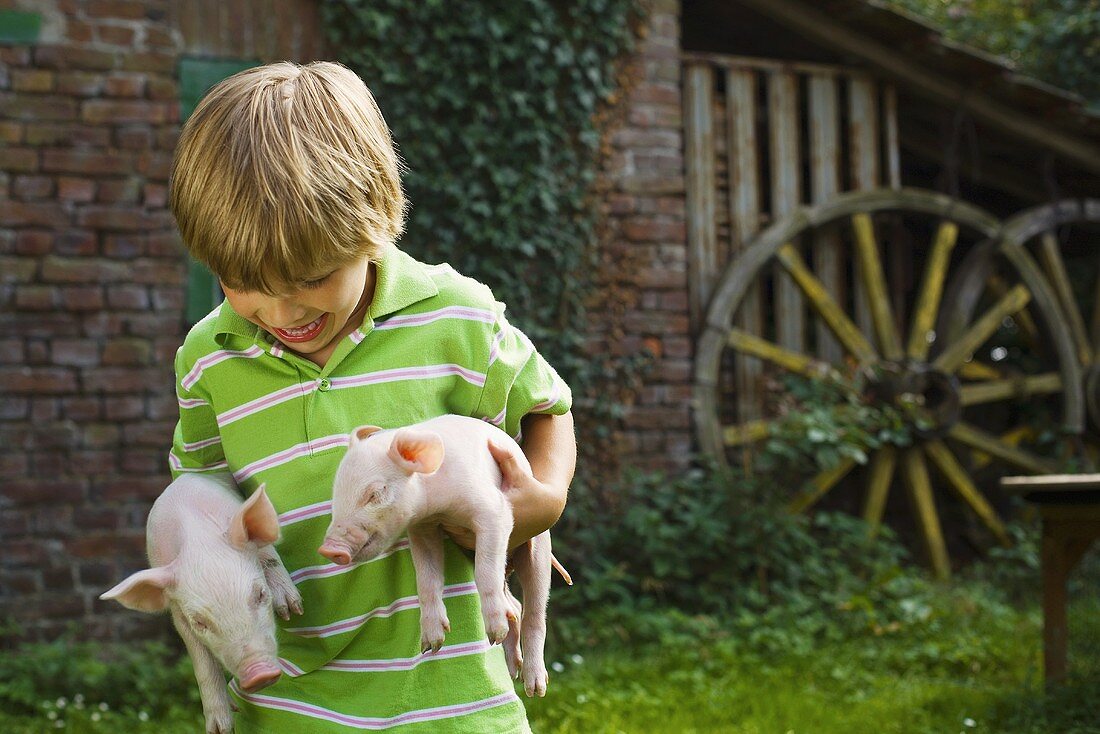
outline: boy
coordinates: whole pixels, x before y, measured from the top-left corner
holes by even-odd
[[[180,417],[170,458],[173,478],[186,471],[230,471],[245,497],[263,481],[280,517],[282,539],[277,549],[302,595],[305,615],[279,627],[282,679],[259,694],[233,693],[240,733],[337,732],[397,727],[402,731],[493,732],[530,731],[498,647],[487,646],[469,559],[448,543],[445,597],[452,628],[441,651],[420,656],[415,578],[406,544],[372,562],[349,568],[328,563],[317,552],[329,520],[333,476],[353,428],[368,423],[390,429],[447,413],[484,418],[521,440],[535,476],[522,478],[513,467],[501,466],[515,483],[513,547],[551,527],[563,509],[576,455],[568,388],[522,334],[510,326],[488,288],[443,266],[425,266],[393,246],[404,227],[406,205],[400,184],[400,164],[385,122],[370,93],[356,74],[334,63],[276,64],[243,71],[213,87],[184,126],[173,164],[169,202],[189,251],[219,278],[227,301],[193,328],[176,356]],[[469,530],[453,530],[462,543],[472,545]]]

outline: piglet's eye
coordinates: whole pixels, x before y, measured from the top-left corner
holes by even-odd
[[[210,623],[203,617],[196,615],[191,618],[191,623],[196,632],[206,632],[210,631]]]

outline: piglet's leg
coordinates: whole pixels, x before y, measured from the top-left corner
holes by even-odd
[[[437,652],[443,644],[446,632],[451,631],[443,599],[444,575],[444,552],[442,538],[439,528],[435,526],[418,526],[409,528],[410,551],[416,574],[421,626],[421,652]]]
[[[513,559],[516,575],[522,587],[523,609],[521,632],[524,688],[528,696],[545,696],[548,679],[544,658],[544,648],[546,633],[546,610],[549,596],[551,568],[551,534],[547,531],[531,539],[526,547],[518,549]]]
[[[502,643],[507,636],[509,607],[504,592],[506,557],[508,540],[512,527],[512,518],[508,511],[492,513],[485,512],[475,520],[475,581],[480,597],[486,633],[491,644]]]
[[[269,545],[260,548],[258,554],[264,570],[265,579],[272,596],[273,606],[277,614],[284,620],[289,620],[291,611],[299,615],[303,614],[302,598],[274,547]]]
[[[506,661],[510,677],[513,679],[517,678],[522,667],[523,663],[520,647],[521,632],[520,627],[520,621],[522,617],[522,607],[520,603],[515,597],[506,583],[504,590],[506,601],[509,607],[508,620],[508,633],[503,643]],[[517,552],[525,552],[526,545],[520,547]]]
[[[175,626],[183,641],[191,659],[199,689],[205,720],[207,734],[233,734],[233,720],[232,709],[225,678],[220,665],[213,655],[197,637],[181,614],[173,607],[171,615]]]

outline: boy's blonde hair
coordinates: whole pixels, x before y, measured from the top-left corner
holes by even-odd
[[[407,204],[399,182],[403,164],[395,151],[390,132],[371,93],[357,75],[339,64],[318,61],[304,66],[283,62],[244,70],[213,86],[184,125],[172,166],[169,197],[171,209],[190,252],[233,290],[257,290],[272,296],[305,280],[315,279],[362,256],[376,258],[383,247],[395,241],[403,231]]]

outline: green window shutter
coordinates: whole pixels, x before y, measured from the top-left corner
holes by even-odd
[[[41,25],[41,17],[38,13],[4,9],[0,9],[0,43],[7,44],[33,44],[37,42]]]
[[[257,66],[259,62],[242,60],[218,60],[183,58],[179,65],[180,112],[181,122],[186,120],[194,110],[205,93],[218,82],[240,71]],[[204,265],[189,258],[186,317],[189,324],[194,324],[212,310],[222,300],[223,295],[216,279]]]

